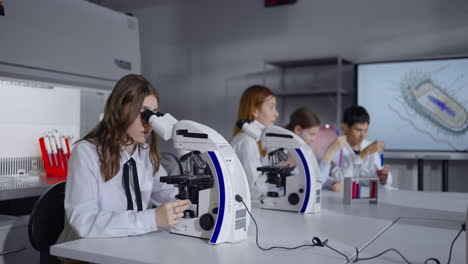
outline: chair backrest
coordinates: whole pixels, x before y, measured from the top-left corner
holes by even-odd
[[[64,222],[65,212],[64,208],[65,190],[65,182],[61,182],[49,187],[39,198],[36,202],[31,213],[28,225],[29,240],[33,247],[40,252],[41,263],[50,263],[56,260],[56,258],[51,256],[49,252],[50,246],[54,244],[58,238],[64,227]]]
[[[167,172],[168,176],[177,175],[181,175],[183,171],[183,170],[182,166],[176,155],[173,154],[168,152],[165,152],[161,153],[162,160],[161,158],[161,164]]]

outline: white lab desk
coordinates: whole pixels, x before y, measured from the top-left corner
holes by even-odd
[[[359,257],[367,257],[374,256],[390,248],[394,248],[401,252],[411,263],[424,263],[425,260],[431,257],[435,257],[442,263],[447,263],[450,245],[460,229],[460,221],[448,220],[440,220],[413,218],[400,218],[397,222],[359,254]],[[465,235],[463,232],[458,238],[453,248],[451,263],[465,263]],[[369,263],[406,263],[403,259],[394,252],[390,252],[380,257],[367,262]]]
[[[398,191],[385,191],[379,190],[379,204],[375,207],[365,207],[365,203],[346,205],[338,202],[340,197],[327,197],[336,201],[327,205],[329,209],[346,214],[364,216],[376,219],[390,219],[397,218],[396,222],[367,246],[361,248],[357,246],[360,251],[360,257],[367,257],[376,255],[389,248],[396,248],[408,258],[416,263],[423,263],[428,257],[437,257],[443,264],[447,261],[450,244],[460,229],[460,226],[464,221],[468,203],[468,194],[462,193],[430,192]],[[464,233],[462,233],[455,244],[452,256],[452,263],[465,263],[465,242]],[[407,263],[394,252],[387,254],[383,257],[371,260],[367,263]],[[355,253],[351,256],[354,260]]]
[[[378,204],[374,205],[359,201],[350,205],[343,205],[341,193],[323,192],[322,211],[318,214],[301,216],[293,213],[253,208],[253,212],[260,229],[259,239],[262,246],[266,247],[274,245],[293,246],[308,242],[315,236],[324,239],[329,238],[329,245],[343,252],[349,257],[354,256],[354,246],[363,251],[360,256],[368,256],[373,254],[372,244],[382,241],[382,246],[387,248],[396,246],[392,244],[387,245],[381,238],[394,227],[395,220],[399,217],[414,217],[447,219],[461,222],[464,218],[464,212],[468,203],[468,194],[448,193],[427,193],[400,191],[381,191]],[[345,263],[345,258],[326,248],[305,248],[289,251],[278,249],[265,252],[257,248],[255,242],[255,227],[251,221],[247,241],[234,244],[209,245],[206,240],[171,234],[164,230],[140,236],[120,238],[93,238],[81,239],[53,246],[50,254],[64,257],[99,263],[184,263],[188,261],[199,263],[287,263]],[[411,224],[409,231],[418,226],[416,222]],[[451,241],[444,247],[448,250]],[[458,259],[452,263],[461,263]],[[427,247],[426,252],[433,249]],[[422,231],[414,229],[416,233]]]

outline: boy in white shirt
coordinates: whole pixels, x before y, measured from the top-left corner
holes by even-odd
[[[369,142],[366,138],[370,122],[370,118],[368,113],[364,107],[360,106],[352,106],[344,111],[344,124],[343,126],[346,137],[346,141],[341,154],[339,150],[333,157],[331,169],[331,179],[342,181],[346,177],[378,177],[381,186],[390,187],[392,182],[392,176],[387,165],[382,166],[382,163],[380,155],[383,151],[384,147],[384,142],[380,141]]]

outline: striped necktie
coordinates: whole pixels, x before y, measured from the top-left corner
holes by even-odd
[[[132,173],[135,192],[135,195],[137,203],[138,211],[142,211],[142,201],[141,194],[138,177],[137,171],[136,164],[135,160],[132,158],[124,164],[123,173],[123,184],[127,200],[127,210],[133,210],[133,203],[131,194],[130,189],[130,182],[129,178],[130,166],[132,169]]]

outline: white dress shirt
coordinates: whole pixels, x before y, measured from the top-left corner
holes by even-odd
[[[264,162],[260,154],[257,143],[255,140],[248,135],[244,133],[239,133],[232,139],[231,144],[239,159],[243,167],[246,174],[249,185],[252,200],[258,200],[262,198],[265,194],[267,192],[266,175],[262,175],[262,173],[256,170],[259,167],[264,166],[263,164]]]
[[[320,179],[322,183],[322,188],[325,189],[331,189],[332,182],[334,179],[330,177],[330,175],[331,163],[328,163],[323,160],[318,160],[318,162],[320,170]]]
[[[331,166],[331,179],[328,180],[336,180],[343,181],[344,177],[377,177],[377,169],[382,169],[380,154],[376,152],[371,154],[367,156],[365,160],[362,160],[358,154],[356,154],[352,148],[347,141],[346,141],[342,149],[342,153],[343,151],[341,165],[339,167],[340,151],[336,152],[332,159]],[[360,151],[364,150],[364,149],[373,142],[371,142],[365,139],[360,145]],[[392,183],[392,175],[389,171],[386,184],[382,186],[390,187]]]
[[[149,156],[149,149],[147,145],[142,148],[137,148],[131,157],[125,150],[121,151],[120,169],[115,177],[105,182],[101,175],[99,159],[95,145],[84,140],[79,142],[74,147],[69,162],[64,204],[66,216],[64,229],[57,242],[60,243],[83,237],[117,237],[144,234],[158,229],[155,218],[155,209],[147,209],[149,204],[150,200],[156,205],[175,200],[175,196],[179,190],[172,185],[168,185],[160,182],[159,178],[166,175],[165,169],[161,166],[155,177],[153,173],[153,168]],[[143,211],[136,211],[137,207],[132,176],[130,178],[130,190],[135,210],[127,210],[127,200],[123,184],[123,165],[131,158],[135,159],[143,206]]]

